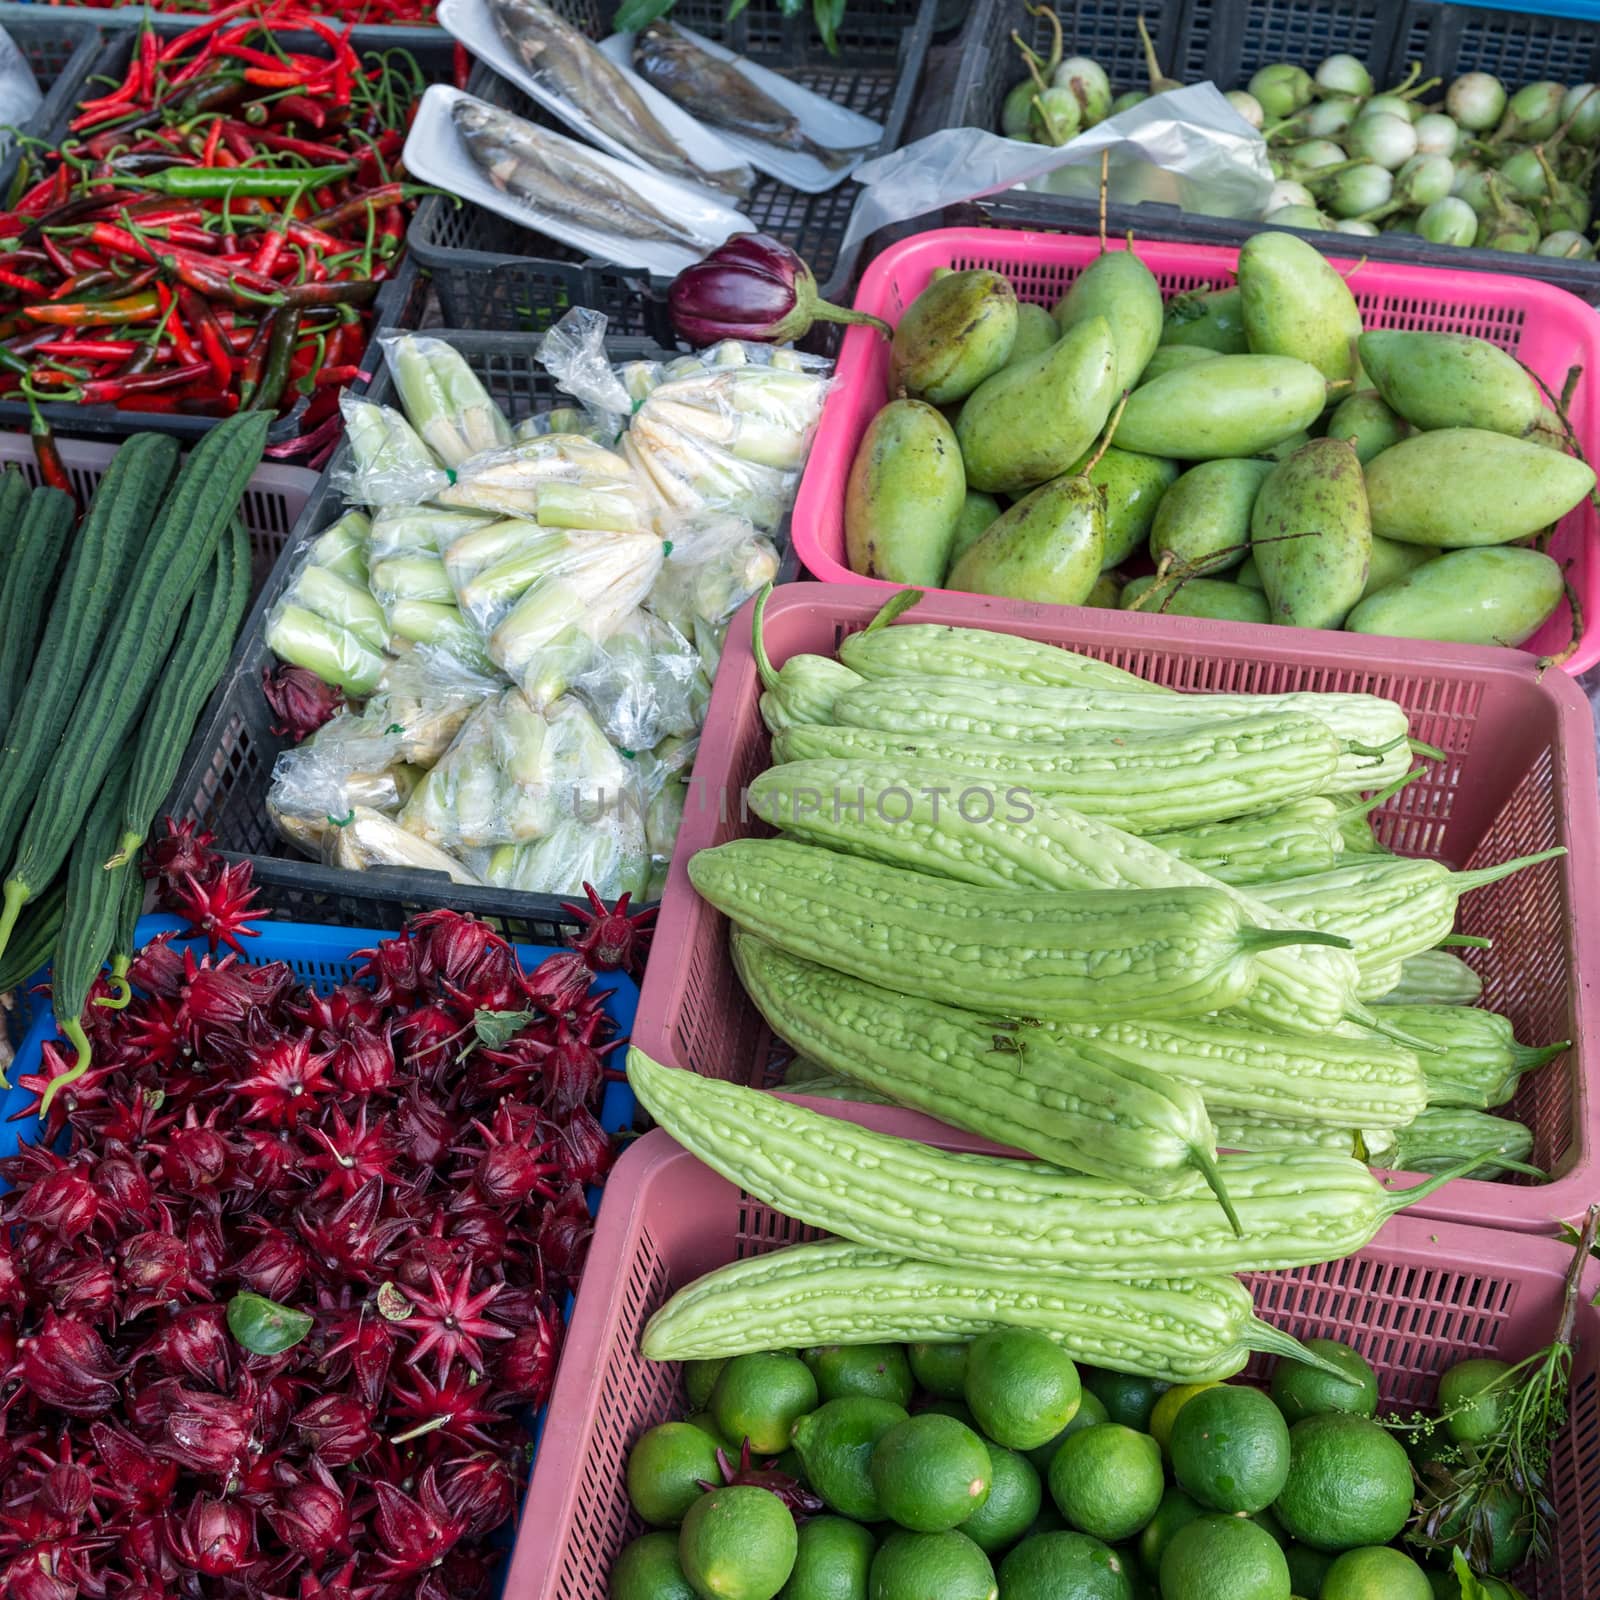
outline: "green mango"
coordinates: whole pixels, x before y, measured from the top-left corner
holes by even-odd
[[[1378,393],[1363,392],[1349,396],[1337,405],[1328,419],[1325,436],[1348,440],[1352,445],[1362,465],[1407,435],[1407,426]]]
[[[1120,566],[1145,541],[1163,495],[1178,478],[1178,465],[1170,460],[1107,447],[1088,475],[1100,494],[1105,524],[1104,566],[1108,569]],[[1068,471],[1081,474],[1094,451],[1088,451]]]
[[[1467,644],[1517,646],[1532,636],[1559,606],[1564,595],[1562,569],[1556,561],[1538,551],[1516,547],[1488,547],[1451,551],[1430,560],[1400,580],[1362,599],[1345,621],[1346,631]]]
[[[848,564],[858,574],[916,586],[937,586],[944,575],[956,526],[964,506],[965,482],[955,434],[938,410],[921,400],[893,400],[876,414],[857,449],[847,481],[844,516]]]
[[[1233,581],[1241,586],[1264,592],[1264,586],[1255,557],[1252,553],[1233,574]]]
[[[1119,609],[1120,585],[1114,575],[1109,572],[1103,572],[1083,602],[1086,607],[1105,609]]]
[[[1372,534],[1362,469],[1352,447],[1341,439],[1313,440],[1272,470],[1257,496],[1251,523],[1252,544],[1273,621],[1308,628],[1338,628],[1362,595],[1367,578]]]
[[[1018,325],[1018,303],[1010,281],[992,270],[959,271],[931,282],[903,313],[893,335],[889,385],[891,394],[904,393],[938,404],[964,399],[985,379],[1002,368],[1010,356]]]
[[[1057,604],[1082,604],[1092,593],[1103,569],[1104,525],[1098,490],[1082,475],[1063,475],[1039,487],[1002,514],[950,570],[947,587],[968,592]]]
[[[1265,624],[1270,621],[1268,602],[1260,592],[1231,581],[1200,578],[1183,580],[1167,578],[1158,585],[1154,574],[1133,579],[1122,591],[1121,609],[1147,613]]]
[[[1182,474],[1163,497],[1156,511],[1150,535],[1150,554],[1158,563],[1167,556],[1183,573],[1213,574],[1241,564],[1250,552],[1251,512],[1261,486],[1274,469],[1272,462],[1254,459],[1219,459],[1198,464]]]
[[[1401,543],[1375,535],[1372,539],[1368,575],[1362,598],[1369,596],[1400,581],[1421,565],[1436,559],[1436,553],[1426,547]]]
[[[989,493],[1024,491],[1059,476],[1088,449],[1103,429],[1114,399],[1115,354],[1109,325],[1102,316],[1081,321],[1048,350],[1029,360],[1008,366],[984,381],[966,401],[956,431],[969,485]]]
[[[1373,533],[1404,542],[1445,548],[1502,544],[1529,537],[1559,520],[1593,490],[1596,475],[1584,462],[1534,443],[1483,429],[1450,428],[1415,434],[1378,455],[1365,467]]]
[[[1329,382],[1351,381],[1359,371],[1355,345],[1362,332],[1360,311],[1344,278],[1313,246],[1291,232],[1265,231],[1250,237],[1240,251],[1238,272],[1246,334],[1252,353],[1294,357],[1316,366]]]
[[[959,513],[948,557],[948,565],[953,565],[977,541],[992,522],[1001,514],[1002,508],[995,498],[979,491],[968,489],[965,494],[962,507]]]
[[[1134,388],[1161,338],[1163,326],[1163,304],[1159,286],[1153,274],[1131,250],[1103,250],[1055,305],[1052,313],[1063,334],[1086,319],[1103,315],[1110,326],[1117,359],[1114,389],[1117,394]]]
[[[1206,347],[1220,354],[1246,354],[1250,348],[1245,332],[1241,291],[1237,286],[1209,291],[1196,291],[1176,296],[1166,305],[1161,343],[1168,345],[1192,345]]]
[[[1544,422],[1545,404],[1537,383],[1511,355],[1485,340],[1460,334],[1376,329],[1361,336],[1359,343],[1362,362],[1383,399],[1410,424],[1424,430],[1459,427],[1480,428],[1517,437],[1527,436]]]
[[[1196,460],[1255,455],[1305,428],[1320,415],[1326,401],[1326,384],[1320,371],[1308,363],[1288,357],[1268,355],[1236,355],[1173,370],[1132,392],[1113,437],[1118,447],[1170,458]]]
[[[1147,363],[1139,383],[1144,384],[1177,368],[1214,359],[1221,353],[1200,345],[1164,343],[1158,346]]]
[[[1052,314],[1043,306],[1021,301],[1018,306],[1018,319],[1016,335],[1007,364],[1014,364],[1045,352],[1057,342],[1060,336],[1060,330]]]

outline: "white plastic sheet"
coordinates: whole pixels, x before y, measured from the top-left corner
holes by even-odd
[[[970,128],[943,130],[858,168],[854,176],[867,187],[857,201],[840,255],[879,228],[987,194],[1017,186],[1089,199],[1098,196],[1103,152],[1108,157],[1107,192],[1113,204],[1158,201],[1217,216],[1256,219],[1261,213],[1273,181],[1265,142],[1209,81],[1152,97],[1057,148],[1010,140],[996,133]]]

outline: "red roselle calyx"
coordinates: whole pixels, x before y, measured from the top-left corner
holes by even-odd
[[[343,706],[343,695],[306,669],[281,663],[274,669],[264,669],[262,675],[262,693],[277,720],[270,729],[274,734],[289,737],[297,744],[328,722]]]
[[[822,301],[810,266],[788,246],[765,234],[736,234],[677,275],[668,290],[668,309],[676,331],[692,345],[708,345],[726,339],[781,343],[802,338],[816,321],[868,325],[889,338],[893,331],[880,319]]]

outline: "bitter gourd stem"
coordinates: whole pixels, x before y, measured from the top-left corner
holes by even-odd
[[[779,688],[778,674],[773,667],[765,647],[763,633],[763,623],[765,608],[773,587],[768,581],[757,596],[752,623],[752,649],[763,688],[770,692],[777,692]]]
[[[863,632],[870,633],[892,624],[901,615],[925,597],[923,591],[918,589],[904,589],[890,598],[869,623]]]
[[[1513,1043],[1511,1049],[1514,1069],[1520,1074],[1539,1069],[1571,1046],[1571,1040],[1562,1040],[1545,1047],[1529,1047]]]
[[[1308,1348],[1291,1335],[1258,1318],[1252,1318],[1246,1328],[1243,1344],[1252,1351],[1293,1360],[1330,1375],[1342,1375],[1348,1382],[1348,1373],[1341,1374],[1332,1362]]]
[[[1293,945],[1323,945],[1347,950],[1353,948],[1352,941],[1347,937],[1319,930],[1303,929],[1268,929],[1246,925],[1239,928],[1239,939],[1245,949],[1251,952]]]
[[[1566,847],[1555,847],[1548,850],[1517,858],[1494,866],[1452,873],[1451,882],[1457,893],[1463,893],[1495,882],[1533,865],[1566,855]]]
[[[1424,775],[1424,769],[1419,767],[1411,770],[1365,801],[1353,806],[1337,811],[1334,818],[1336,824],[1348,819],[1366,815],[1379,808],[1402,789]]]
[[[1440,1173],[1433,1175],[1424,1183],[1409,1189],[1386,1193],[1379,1203],[1385,1221],[1412,1205],[1434,1194],[1448,1183],[1467,1176],[1481,1167],[1490,1164],[1511,1165],[1499,1160],[1500,1152],[1490,1151],[1473,1155]]]
[[[1244,1238],[1244,1230],[1224,1183],[1213,1152],[1202,1145],[1195,1144],[1188,1147],[1192,1160],[1221,1206],[1236,1236]]]
[[[1412,738],[1408,742],[1413,753],[1434,760],[1442,761],[1448,758],[1445,752],[1437,747]]]
[[[46,1087],[41,1099],[38,1114],[41,1121],[46,1117],[54,1097],[62,1089],[83,1076],[88,1069],[92,1058],[92,1047],[82,1027],[80,1018],[72,1018],[60,1024],[64,1037],[74,1046],[76,1053],[73,1065],[63,1074],[52,1079]]]

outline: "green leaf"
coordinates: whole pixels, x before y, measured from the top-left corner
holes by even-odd
[[[748,4],[750,0],[730,0],[726,13],[726,21],[731,22],[738,17]]]
[[[228,1302],[226,1314],[229,1329],[235,1339],[244,1349],[256,1355],[271,1356],[287,1351],[302,1341],[312,1329],[314,1319],[311,1315],[280,1304],[255,1293],[240,1291]]]
[[[798,16],[803,11],[805,0],[779,0],[779,8],[780,14],[786,17]]]
[[[613,30],[620,32],[632,32],[640,30],[664,15],[672,9],[675,0],[626,0],[618,9],[613,20]]]
[[[813,0],[813,9],[818,32],[825,46],[831,54],[838,54],[837,29],[846,12],[848,0]]]
[[[532,1011],[493,1011],[480,1009],[474,1015],[474,1029],[478,1042],[490,1048],[501,1048],[518,1032],[535,1020]]]
[[[1459,1548],[1455,1548],[1452,1553],[1452,1567],[1459,1584],[1460,1600],[1493,1600],[1489,1591],[1472,1572],[1465,1556]]]

